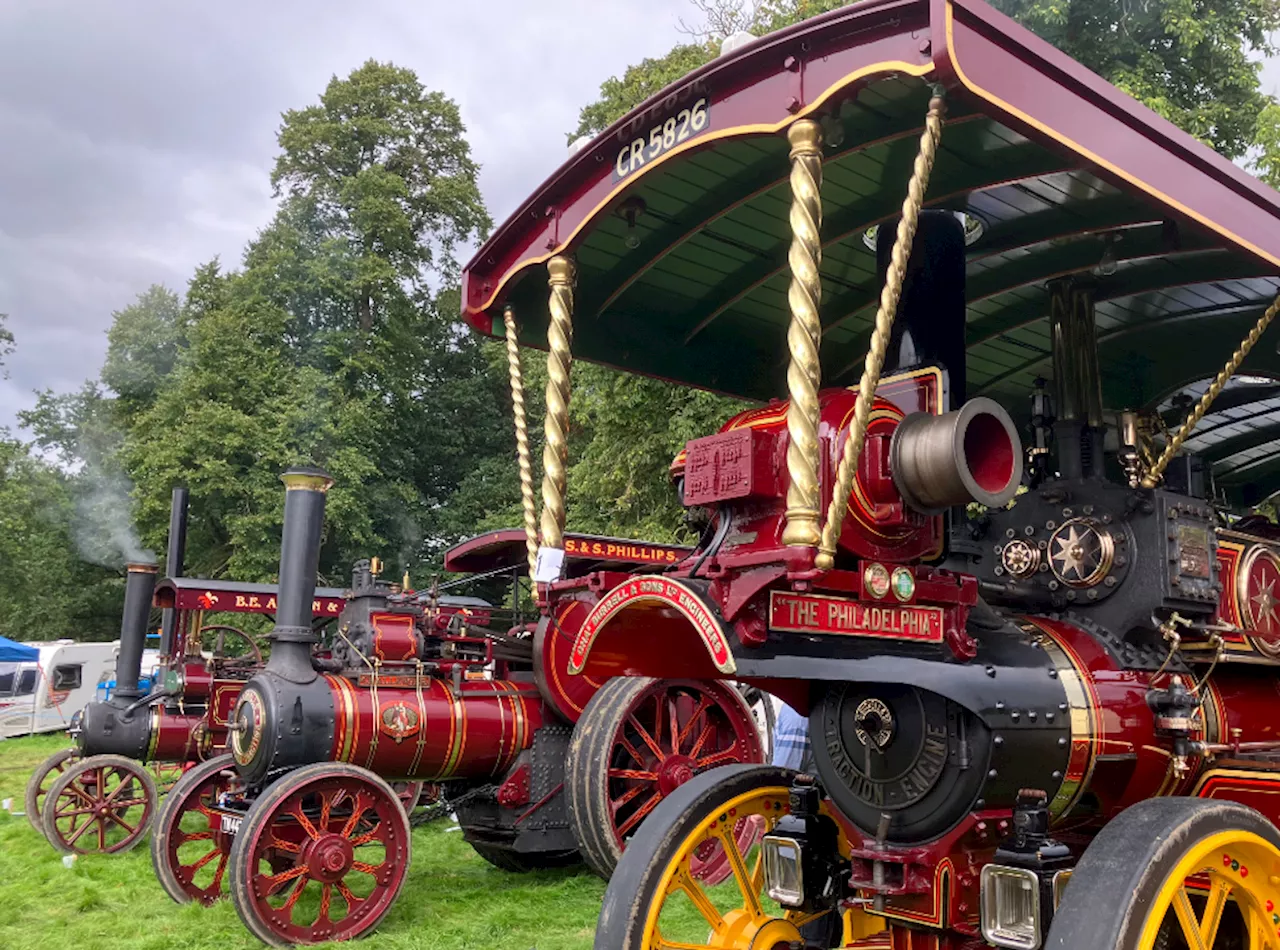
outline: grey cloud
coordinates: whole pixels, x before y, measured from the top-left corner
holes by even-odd
[[[155,281],[181,291],[194,266],[217,254],[230,264],[274,212],[268,182],[280,112],[313,103],[332,74],[343,75],[370,56],[414,68],[427,86],[448,92],[462,107],[490,211],[499,221],[566,157],[565,135],[602,80],[646,56],[659,55],[680,39],[675,18],[688,10],[686,0],[481,0],[471,3],[374,0],[360,4],[331,0],[178,4],[156,0],[19,0],[0,5],[0,219],[0,312],[8,313],[19,346],[0,388],[0,426],[10,425],[38,388],[73,389],[100,368],[110,315]]]

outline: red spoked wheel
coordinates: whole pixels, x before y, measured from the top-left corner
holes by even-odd
[[[418,806],[427,783],[420,781],[396,781],[389,784],[396,794],[406,814],[411,815]]]
[[[733,686],[722,682],[621,677],[608,682],[589,702],[575,728],[566,767],[569,814],[584,859],[595,872],[608,879],[627,842],[660,801],[697,774],[724,764],[760,764],[765,754],[750,706]],[[724,879],[730,869],[710,854],[705,861],[694,860],[694,873],[711,884]],[[748,848],[760,830],[750,823],[741,829],[744,849]]]
[[[184,773],[163,800],[158,810],[150,847],[153,866],[163,889],[175,902],[184,903],[195,901],[209,906],[225,895],[226,872],[233,836],[224,823],[224,813],[217,810],[240,787],[233,756],[226,754],[196,765]]]
[[[44,833],[42,825],[42,812],[44,801],[51,786],[65,771],[79,759],[79,750],[73,747],[57,751],[43,761],[31,775],[26,786],[24,802],[26,817],[33,828],[40,833]]]
[[[161,796],[166,795],[175,785],[178,780],[183,776],[185,767],[183,763],[171,762],[151,762],[149,768],[156,781],[157,789]]]
[[[273,782],[249,810],[236,833],[230,857],[230,888],[232,900],[244,925],[266,944],[284,946],[359,938],[373,930],[390,909],[404,884],[410,857],[410,826],[396,794],[384,780],[364,769],[344,763],[319,763],[292,771]]]
[[[158,797],[155,781],[147,768],[137,761],[118,755],[101,755],[83,759],[67,769],[49,789],[42,811],[42,826],[46,837],[56,849],[65,853],[89,854],[94,853],[113,854],[127,851],[139,843],[150,825]]]

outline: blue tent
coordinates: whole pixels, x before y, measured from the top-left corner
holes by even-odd
[[[14,641],[0,635],[0,662],[34,662],[39,660],[39,650],[26,644]]]

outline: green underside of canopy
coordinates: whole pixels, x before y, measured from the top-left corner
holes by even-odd
[[[926,198],[928,206],[968,212],[984,229],[967,253],[968,394],[992,396],[1021,417],[1035,378],[1052,376],[1046,281],[1064,275],[1096,273],[1107,246],[1103,234],[1113,234],[1114,272],[1097,275],[1096,316],[1106,408],[1152,408],[1217,371],[1280,288],[1273,268],[1223,244],[1196,224],[1167,222],[1147,196],[1120,188],[984,115],[952,111]],[[578,268],[574,328],[574,356],[760,401],[785,394],[789,224],[788,144],[781,134],[726,138],[638,177],[622,199],[641,199],[645,208],[631,226],[621,214],[607,214],[591,224],[573,250]],[[897,217],[905,192],[930,91],[920,80],[892,77],[870,85],[840,108],[840,123],[830,129],[823,168],[822,355],[824,385],[850,385],[858,380],[878,297],[874,254],[864,239],[869,227]],[[1263,387],[1270,400],[1251,400],[1244,385],[1232,390],[1231,416],[1214,410],[1190,447],[1215,462],[1219,483],[1239,499],[1265,496],[1280,487],[1280,386]],[[545,343],[547,288],[538,268],[520,276],[508,299],[525,319],[522,339],[537,346]],[[1244,373],[1280,376],[1280,356],[1269,338],[1251,356]]]

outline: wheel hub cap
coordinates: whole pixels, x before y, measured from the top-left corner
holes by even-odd
[[[696,761],[687,755],[674,754],[667,757],[660,765],[658,771],[658,783],[660,791],[664,797],[671,794],[674,790],[694,777],[696,769]]]
[[[305,857],[309,875],[314,879],[327,883],[332,883],[342,878],[353,862],[353,850],[349,841],[340,835],[325,835],[310,844]]]

